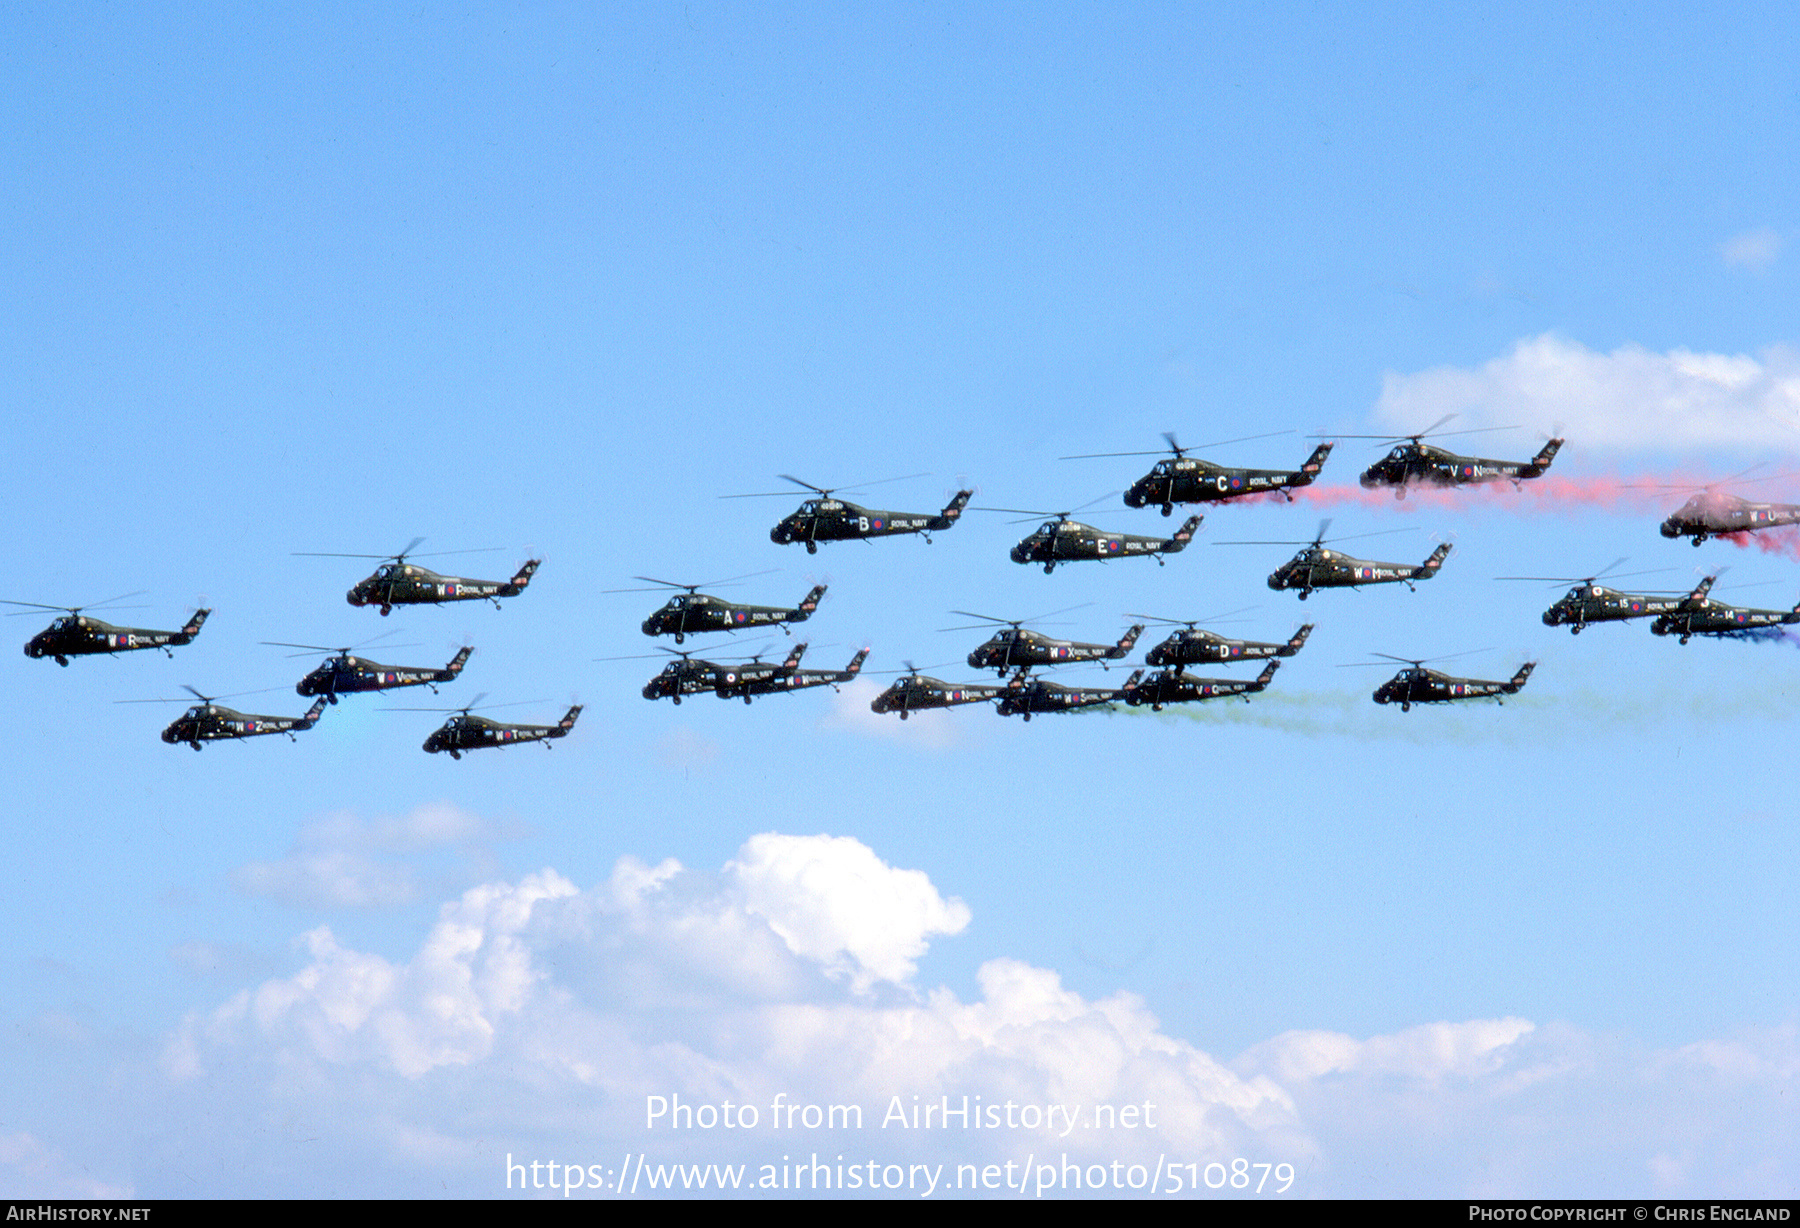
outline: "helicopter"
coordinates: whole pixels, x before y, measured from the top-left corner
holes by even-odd
[[[808,553],[816,553],[820,542],[867,539],[904,534],[920,534],[929,545],[931,532],[947,531],[956,524],[974,491],[958,490],[939,514],[897,512],[869,509],[845,500],[831,498],[835,491],[856,487],[822,488],[783,473],[779,478],[816,492],[819,497],[808,499],[770,531],[770,539],[778,544],[804,543]],[[769,492],[765,494],[724,496],[728,498],[770,497],[786,492]]]
[[[728,671],[720,675],[715,691],[721,699],[741,698],[748,706],[756,695],[767,695],[826,685],[836,685],[856,679],[871,649],[865,647],[857,652],[844,670],[803,670],[784,665],[765,675],[748,677]],[[802,643],[789,657],[796,664],[805,647]]]
[[[1177,666],[1295,656],[1303,646],[1316,624],[1303,624],[1286,643],[1276,643],[1229,639],[1198,627],[1198,621],[1181,621],[1140,614],[1134,616],[1183,627],[1149,651],[1145,661],[1152,666]]]
[[[1120,689],[1076,688],[1029,678],[1029,666],[1020,669],[1000,697],[996,710],[1003,716],[1022,714],[1028,724],[1034,713],[1061,712],[1111,703],[1127,697],[1142,676],[1143,670],[1134,671]]]
[[[1050,666],[1088,661],[1109,662],[1127,657],[1144,629],[1143,625],[1133,625],[1115,645],[1058,640],[1021,627],[1023,623],[1037,620],[1006,620],[966,611],[954,610],[950,613],[981,619],[990,624],[1002,624],[990,640],[976,648],[967,658],[970,667],[976,669],[994,668],[1002,676],[1018,666]],[[973,629],[961,627],[947,630]]]
[[[1302,545],[1306,548],[1269,576],[1267,584],[1273,590],[1298,589],[1304,602],[1316,588],[1339,587],[1357,588],[1369,584],[1402,582],[1416,591],[1414,581],[1431,579],[1452,550],[1450,543],[1440,543],[1421,565],[1362,560],[1325,548],[1325,533],[1331,522],[1331,517],[1320,521],[1318,535],[1310,542],[1226,542],[1219,545]],[[1405,530],[1389,530],[1359,536],[1372,536]]]
[[[1213,698],[1242,695],[1248,703],[1248,696],[1266,689],[1279,667],[1280,661],[1270,660],[1258,677],[1248,680],[1194,677],[1186,674],[1180,665],[1165,669],[1140,682],[1135,674],[1122,691],[1127,704],[1135,706],[1149,704],[1153,711],[1161,711],[1165,704],[1196,701]]]
[[[806,621],[816,609],[828,586],[823,584],[814,586],[795,608],[757,606],[733,603],[696,591],[702,587],[713,587],[730,581],[717,581],[699,585],[680,584],[643,576],[632,577],[661,587],[685,590],[670,598],[663,607],[644,620],[641,629],[646,636],[671,634],[677,644],[684,642],[687,635],[718,631],[735,631],[765,626],[781,626],[784,634],[792,634],[784,624]],[[607,590],[612,592],[651,591],[656,590]]]
[[[1293,498],[1288,489],[1311,485],[1335,445],[1331,442],[1320,443],[1297,471],[1232,468],[1188,456],[1192,449],[1181,446],[1172,432],[1162,433],[1175,457],[1159,461],[1124,493],[1124,504],[1135,509],[1158,504],[1164,517],[1171,516],[1174,504],[1217,502],[1243,496],[1280,490],[1290,503]],[[1120,456],[1160,455],[1152,452],[1127,452],[1073,456],[1060,459],[1081,459]],[[1201,445],[1204,449],[1273,436],[1260,435]]]
[[[319,557],[377,558],[385,560],[372,575],[356,584],[346,595],[347,602],[354,606],[379,605],[381,616],[389,616],[394,605],[439,604],[450,601],[490,600],[500,609],[499,598],[516,596],[523,592],[541,564],[542,559],[528,559],[509,581],[485,581],[442,575],[408,562],[416,546],[426,540],[420,536],[395,556],[306,552],[297,552],[298,556]],[[482,552],[475,550],[436,552],[440,554]]]
[[[453,759],[460,759],[463,753],[474,749],[540,741],[549,749],[548,741],[565,737],[574,726],[584,706],[579,704],[572,705],[556,725],[509,724],[470,714],[485,696],[483,692],[470,706],[459,709],[423,742],[422,749],[428,753],[448,752]]]
[[[993,700],[1022,685],[1022,678],[1006,685],[968,684],[953,686],[933,677],[923,675],[910,662],[906,662],[908,672],[870,702],[870,710],[880,715],[896,711],[904,722],[913,711],[944,708]]]
[[[1170,539],[1166,539],[1130,534],[1108,533],[1092,526],[1070,520],[1071,512],[1046,512],[1023,509],[992,508],[983,510],[1020,513],[1033,517],[1047,515],[1053,517],[1011,550],[1010,557],[1017,564],[1042,563],[1044,572],[1050,574],[1058,563],[1092,559],[1104,560],[1141,555],[1152,555],[1161,566],[1163,553],[1178,553],[1185,549],[1202,522],[1202,515],[1191,515]]]
[[[1569,583],[1574,585],[1564,597],[1543,613],[1542,620],[1546,626],[1570,625],[1571,634],[1578,635],[1590,623],[1628,620],[1678,612],[1693,596],[1674,593],[1660,594],[1633,594],[1598,585],[1597,580],[1609,574],[1627,559],[1622,557],[1594,575],[1582,578],[1530,577],[1498,577],[1504,580],[1542,580],[1554,585]],[[1648,574],[1652,572],[1635,572],[1618,576]]]
[[[1453,413],[1444,416],[1420,433],[1398,436],[1350,436],[1346,438],[1376,438],[1397,444],[1387,456],[1368,468],[1359,479],[1365,489],[1392,487],[1397,499],[1404,499],[1408,483],[1449,487],[1509,480],[1517,487],[1522,481],[1542,476],[1565,441],[1562,437],[1551,437],[1529,462],[1514,462],[1463,456],[1421,441],[1458,415]],[[1444,433],[1457,434],[1509,428],[1481,428],[1474,430]]]
[[[293,741],[293,732],[312,728],[325,708],[326,700],[320,696],[301,717],[286,717],[246,714],[217,704],[214,699],[184,684],[184,688],[201,701],[164,729],[160,737],[168,744],[187,743],[198,753],[205,741],[240,739],[268,734],[287,733]],[[117,702],[179,702],[171,700]]]
[[[1424,659],[1409,659],[1377,653],[1372,654],[1403,663],[1407,666],[1373,693],[1373,701],[1378,704],[1398,703],[1404,713],[1415,703],[1433,703],[1492,697],[1503,704],[1501,696],[1515,694],[1522,689],[1535,667],[1535,662],[1524,663],[1510,680],[1494,681],[1453,677],[1425,667]]]
[[[1723,637],[1743,637],[1762,628],[1800,623],[1800,603],[1790,610],[1757,609],[1737,607],[1710,599],[1708,595],[1717,575],[1706,577],[1682,603],[1677,611],[1659,615],[1650,628],[1657,636],[1678,635],[1680,644],[1686,644],[1692,635],[1707,635]]]
[[[198,608],[179,631],[163,631],[115,626],[82,613],[84,609],[100,608],[139,593],[130,593],[85,607],[65,607],[17,601],[0,602],[32,608],[67,611],[25,645],[24,652],[30,658],[53,657],[60,666],[67,667],[71,656],[107,654],[150,648],[161,648],[172,658],[171,647],[187,645],[198,635],[211,610]]]
[[[428,686],[437,694],[436,683],[452,681],[458,677],[473,651],[473,647],[463,646],[443,669],[389,666],[351,655],[350,646],[333,649],[318,646],[264,641],[265,645],[293,647],[335,655],[308,673],[295,687],[301,696],[322,695],[335,706],[339,694],[374,692],[409,686]]]
[[[1678,510],[1661,523],[1658,530],[1666,538],[1691,537],[1693,546],[1698,547],[1710,536],[1720,536],[1786,525],[1800,524],[1800,505],[1775,503],[1755,503],[1734,495],[1707,490],[1693,496]]]

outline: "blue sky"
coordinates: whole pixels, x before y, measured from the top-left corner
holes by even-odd
[[[1619,486],[1789,467],[1799,446],[1792,15],[1772,5],[1596,15],[1544,5],[1415,10],[892,6],[874,15],[804,5],[155,12],[52,4],[4,17],[3,353],[10,376],[8,599],[69,604],[147,589],[129,624],[172,628],[202,599],[217,612],[187,649],[9,667],[6,1008],[0,1185],[19,1195],[506,1194],[504,1160],[778,1163],[787,1140],[646,1130],[646,1096],[887,1104],[891,1095],[1168,1105],[1157,1134],[810,1137],[797,1145],[904,1163],[1016,1162],[1066,1147],[1092,1163],[1292,1163],[1299,1195],[1792,1195],[1800,1036],[1791,791],[1779,749],[1796,731],[1793,644],[1673,643],[1627,625],[1569,636],[1538,621],[1559,590],[1494,576],[1589,574],[1623,555],[1671,589],[1726,563],[1725,600],[1792,605],[1797,551],[1664,542],[1654,526],[1683,497]],[[1137,611],[1186,619],[1251,605],[1242,635],[1319,630],[1254,703],[1008,722],[978,708],[898,722],[866,710],[884,679],[742,705],[642,701],[651,649],[632,575],[699,581],[769,569],[728,595],[783,604],[828,581],[807,664],[955,662],[979,640],[952,608],[1019,618],[1076,605],[1060,634],[1112,640]],[[1151,462],[1058,457],[1295,432],[1208,451],[1219,462],[1285,468],[1325,435],[1417,430],[1454,411],[1484,454],[1522,460],[1554,429],[1569,438],[1542,490],[1366,500],[1353,482],[1379,446],[1347,439],[1300,503],[1216,508],[1183,555],[1040,572],[1005,557],[1027,527],[973,512],[948,534],[800,552],[768,541],[786,500],[720,500],[792,475],[830,486],[927,473],[869,491],[873,506],[933,510],[965,480],[985,505],[1063,509],[1121,490]],[[396,626],[406,665],[479,649],[442,703],[484,690],[527,722],[587,704],[570,739],[449,761],[418,750],[436,718],[353,697],[306,734],[188,752],[155,736],[179,710],[112,701],[290,686],[307,668],[261,640],[352,644]],[[364,564],[295,553],[393,551],[421,535],[464,575],[501,576],[534,551],[547,561],[518,600],[375,615],[342,601]],[[1292,597],[1262,580],[1291,550],[1214,541],[1310,538],[1324,515],[1378,558],[1421,560],[1440,536],[1458,548],[1428,585]],[[1453,668],[1487,678],[1539,660],[1528,691],[1505,705],[1398,713],[1367,702],[1385,671],[1340,664],[1480,650]],[[1091,518],[1127,532],[1172,525],[1109,497]],[[300,712],[286,689],[242,700],[252,711]]]

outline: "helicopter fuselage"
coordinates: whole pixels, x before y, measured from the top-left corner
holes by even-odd
[[[459,759],[464,752],[480,748],[550,740],[565,737],[573,727],[582,710],[583,705],[573,705],[556,725],[507,724],[465,712],[453,716],[429,736],[422,748],[429,753],[448,752],[453,759]]]
[[[1163,516],[1171,515],[1174,504],[1218,502],[1249,495],[1282,491],[1310,485],[1316,478],[1334,445],[1329,442],[1319,445],[1298,471],[1232,468],[1184,455],[1158,461],[1150,472],[1132,484],[1122,498],[1132,508],[1160,505]]]
[[[55,619],[50,627],[33,637],[24,647],[24,654],[32,658],[51,657],[65,667],[72,656],[108,654],[151,648],[168,648],[188,644],[198,635],[211,610],[202,609],[196,611],[180,631],[165,631],[115,626],[85,614],[71,613]]]

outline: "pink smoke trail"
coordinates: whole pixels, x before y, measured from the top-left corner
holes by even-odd
[[[1630,480],[1608,475],[1576,477],[1549,474],[1536,479],[1527,479],[1517,487],[1510,481],[1493,481],[1462,486],[1408,485],[1405,499],[1396,499],[1392,488],[1363,489],[1359,486],[1315,485],[1293,490],[1294,500],[1322,509],[1349,507],[1403,509],[1407,507],[1446,508],[1461,506],[1497,507],[1529,514],[1557,513],[1576,507],[1669,514],[1684,501],[1683,488],[1690,490],[1703,484],[1690,475],[1639,476]],[[1242,496],[1227,501],[1235,503],[1287,502],[1279,491]]]
[[[1721,540],[1727,541],[1740,548],[1748,548],[1753,545],[1762,552],[1800,561],[1800,530],[1792,526],[1781,526],[1752,532],[1742,531],[1715,535]]]

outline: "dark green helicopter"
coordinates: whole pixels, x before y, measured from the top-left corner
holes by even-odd
[[[1737,496],[1706,489],[1690,498],[1682,507],[1662,522],[1658,530],[1666,538],[1690,537],[1697,548],[1709,537],[1741,533],[1800,523],[1800,505],[1749,501]]]
[[[1199,623],[1229,617],[1223,614],[1210,619],[1183,621],[1141,614],[1130,615],[1182,627],[1148,652],[1145,662],[1152,666],[1181,666],[1191,664],[1206,664],[1294,656],[1302,648],[1315,625],[1310,623],[1302,625],[1286,643],[1263,642],[1231,639],[1199,627]]]
[[[1191,449],[1180,446],[1172,432],[1163,432],[1175,457],[1157,462],[1149,473],[1135,482],[1123,495],[1125,505],[1136,508],[1160,504],[1162,516],[1171,516],[1174,504],[1219,502],[1244,496],[1279,491],[1291,502],[1291,489],[1312,485],[1333,448],[1331,441],[1319,445],[1296,472],[1228,467],[1186,455]],[[1154,451],[1075,455],[1065,459],[1160,455]],[[1201,445],[1208,448],[1290,433],[1285,431]]]
[[[1411,659],[1376,653],[1374,655],[1408,666],[1373,692],[1373,702],[1383,705],[1397,703],[1404,713],[1415,703],[1437,703],[1490,697],[1503,704],[1503,696],[1519,693],[1535,668],[1535,662],[1524,663],[1510,680],[1496,681],[1453,677],[1425,667],[1425,660],[1440,660],[1448,658]]]
[[[749,705],[755,696],[781,693],[827,685],[833,686],[854,680],[858,675],[870,649],[866,647],[859,650],[844,670],[807,670],[783,666],[763,676],[748,676],[730,671],[721,674],[714,690],[721,699],[740,698]],[[797,645],[789,660],[796,663],[807,645]]]
[[[354,606],[378,605],[382,616],[390,615],[393,605],[441,604],[454,601],[490,600],[500,609],[499,598],[516,596],[524,591],[541,564],[542,559],[528,559],[509,581],[484,581],[440,574],[407,561],[418,544],[426,540],[420,536],[395,556],[306,552],[297,552],[297,556],[324,557],[376,558],[386,560],[372,575],[356,584],[346,595],[347,602]],[[484,548],[476,550],[434,552],[435,555],[483,552],[499,548]]]
[[[974,491],[958,490],[939,514],[898,512],[870,509],[832,496],[836,491],[861,489],[857,487],[821,488],[785,473],[780,478],[818,493],[818,498],[804,500],[800,507],[771,530],[770,539],[778,544],[804,543],[809,553],[816,553],[820,542],[867,539],[917,533],[930,543],[930,533],[946,531],[956,524]],[[727,498],[776,497],[790,492],[765,492],[760,494],[721,496]],[[905,480],[897,477],[882,482]],[[883,484],[875,481],[861,486]]]
[[[1023,684],[1020,678],[1004,686],[981,684],[952,685],[922,674],[910,662],[906,662],[907,672],[872,701],[870,707],[877,714],[897,713],[904,722],[913,711],[939,709],[994,700]]]
[[[337,704],[339,694],[375,692],[410,686],[428,686],[437,694],[437,683],[453,681],[458,677],[473,651],[473,647],[463,646],[443,669],[389,666],[351,655],[351,649],[362,645],[334,648],[310,645],[264,641],[266,645],[308,649],[312,653],[336,654],[310,672],[296,686],[297,694],[323,696],[332,704]]]
[[[1693,635],[1740,638],[1753,637],[1770,627],[1800,623],[1800,603],[1790,610],[1742,608],[1710,599],[1709,593],[1717,578],[1717,574],[1705,578],[1683,602],[1677,611],[1658,615],[1650,630],[1658,636],[1677,635],[1681,644],[1686,644]]]
[[[1421,441],[1458,415],[1448,414],[1418,434],[1395,436],[1342,436],[1346,438],[1381,439],[1396,445],[1387,457],[1375,463],[1361,475],[1360,482],[1365,489],[1393,487],[1396,499],[1404,499],[1408,485],[1451,487],[1509,480],[1517,486],[1522,481],[1538,477],[1549,469],[1552,461],[1565,440],[1560,437],[1550,438],[1536,456],[1523,463],[1460,455]],[[1515,429],[1509,426],[1443,433],[1448,434],[1481,433],[1485,431]]]
[[[287,733],[292,741],[294,732],[313,728],[327,703],[321,696],[301,717],[268,716],[242,713],[216,703],[214,697],[205,696],[185,683],[183,688],[202,701],[169,725],[161,734],[162,740],[169,744],[187,743],[196,751],[202,750],[202,742],[240,739],[271,734]],[[183,702],[178,700],[118,701],[119,702]]]
[[[734,603],[697,591],[700,587],[715,587],[768,572],[758,572],[724,581],[692,585],[674,583],[644,576],[632,577],[665,588],[683,590],[643,621],[641,629],[646,636],[672,635],[678,645],[684,641],[687,635],[720,631],[732,632],[779,625],[785,634],[791,634],[786,624],[806,621],[816,609],[827,590],[827,585],[815,585],[795,608],[758,606]],[[626,589],[606,592],[658,591],[653,589]]]
[[[423,743],[422,750],[433,754],[444,752],[459,760],[465,752],[480,748],[537,742],[544,742],[547,750],[549,741],[567,736],[583,709],[583,705],[573,704],[556,725],[510,724],[471,714],[487,693],[480,693],[467,707],[449,710],[455,713]],[[446,709],[397,708],[396,711],[442,711]]]
[[[1574,584],[1564,597],[1543,613],[1542,620],[1548,626],[1569,625],[1572,634],[1577,635],[1591,623],[1624,621],[1679,612],[1690,597],[1679,593],[1642,594],[1627,593],[1597,584],[1597,580],[1610,574],[1627,559],[1622,556],[1600,572],[1584,578],[1528,577],[1498,577],[1503,580],[1543,581],[1553,585]],[[1669,569],[1652,569],[1648,571],[1621,574],[1614,578],[1653,573]]]
[[[996,709],[1001,716],[1022,715],[1028,724],[1033,714],[1063,712],[1112,703],[1125,698],[1141,677],[1143,670],[1134,671],[1120,689],[1072,687],[1030,678],[1028,668],[1022,668],[1001,695]]]
[[[67,667],[71,656],[108,654],[160,647],[171,657],[170,647],[187,645],[198,635],[211,610],[197,609],[180,631],[164,631],[116,626],[84,614],[83,609],[101,608],[139,593],[125,594],[83,607],[67,607],[16,601],[0,602],[38,609],[67,611],[25,645],[24,654],[31,658],[52,657],[61,666]]]
[[[1046,574],[1052,573],[1057,564],[1085,560],[1106,560],[1146,555],[1155,557],[1159,566],[1164,563],[1160,555],[1178,553],[1185,549],[1202,522],[1202,515],[1190,516],[1171,538],[1166,539],[1130,534],[1111,533],[1068,519],[1073,512],[1048,512],[1025,509],[988,508],[980,510],[1019,513],[1030,517],[1047,516],[1054,517],[1011,549],[1010,557],[1017,564],[1042,563]]]
[[[1130,627],[1118,642],[1112,645],[1060,640],[1023,628],[1023,624],[1070,611],[1063,610],[1025,620],[1006,620],[962,610],[951,610],[954,614],[981,619],[988,624],[1000,624],[991,639],[968,654],[968,666],[977,669],[995,669],[1001,676],[1021,666],[1049,666],[1096,661],[1105,668],[1107,662],[1126,659],[1144,629],[1141,624]],[[947,630],[981,629],[979,624]]]
[[[1306,600],[1316,588],[1358,587],[1371,584],[1404,583],[1413,590],[1417,580],[1427,580],[1435,576],[1452,549],[1450,543],[1440,543],[1421,565],[1412,565],[1359,559],[1325,547],[1325,532],[1332,520],[1328,518],[1321,521],[1318,534],[1312,542],[1274,541],[1217,543],[1221,545],[1301,545],[1306,548],[1269,576],[1267,583],[1272,590],[1299,589],[1300,600]],[[1331,540],[1349,540],[1407,530],[1389,530]]]
[[[1258,677],[1250,680],[1194,677],[1189,675],[1179,666],[1165,669],[1140,682],[1136,673],[1122,690],[1126,702],[1134,706],[1150,705],[1153,711],[1161,711],[1163,705],[1242,695],[1248,703],[1248,696],[1265,690],[1279,668],[1280,662],[1271,659]]]

